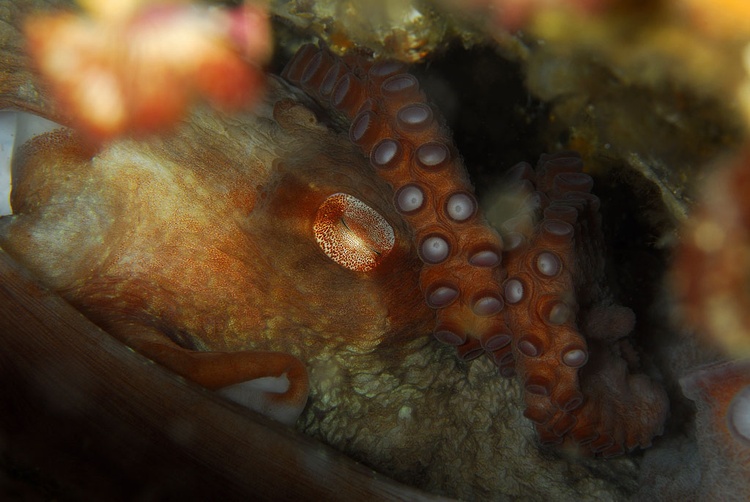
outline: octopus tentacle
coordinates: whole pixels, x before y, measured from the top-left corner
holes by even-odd
[[[404,64],[388,61],[376,62],[355,53],[339,58],[325,49],[305,44],[281,74],[349,124],[349,138],[368,157],[373,168],[394,190],[394,206],[413,230],[414,244],[423,263],[419,281],[426,303],[437,312],[433,335],[441,342],[455,346],[458,356],[466,361],[487,353],[505,377],[517,374],[524,388],[525,416],[535,423],[542,444],[576,443],[591,453],[612,456],[648,444],[664,423],[667,406],[664,391],[642,374],[631,375],[616,343],[633,329],[633,317],[628,308],[613,306],[601,285],[604,273],[598,197],[590,193],[594,180],[582,171],[582,159],[572,151],[542,156],[536,169],[523,162],[510,171],[508,183],[523,201],[516,214],[502,225],[503,239],[491,228],[479,210],[469,177],[450,135],[437,112],[428,104],[416,78],[405,72]],[[591,347],[579,325],[593,331]]]
[[[392,61],[376,62],[354,55],[338,58],[326,50],[307,45],[301,48],[282,73],[283,77],[304,90],[325,107],[337,110],[350,122],[349,137],[368,156],[375,171],[394,188],[394,206],[412,228],[419,256],[425,263],[419,281],[426,301],[437,312],[435,334],[437,339],[458,347],[459,356],[469,359],[479,355],[489,348],[496,349],[505,344],[509,331],[502,315],[504,301],[500,291],[502,241],[480,213],[468,175],[446,127],[426,100],[415,77],[405,72],[405,65]]]
[[[156,361],[178,374],[209,389],[218,391],[230,399],[283,423],[291,425],[295,423],[306,404],[309,391],[309,378],[304,364],[297,358],[289,354],[279,352],[253,351],[224,352],[220,351],[206,352],[187,349],[180,346],[158,329],[138,323],[122,322],[105,323],[109,333],[122,340],[142,354]]]
[[[512,174],[538,190],[527,197],[531,202],[522,207],[521,212],[541,221],[531,229],[521,228],[521,243],[505,254],[504,265],[508,273],[505,290],[509,323],[516,333],[524,333],[515,343],[516,369],[525,387],[526,417],[535,422],[542,444],[561,444],[566,438],[592,453],[607,457],[650,445],[652,437],[659,433],[666,415],[667,399],[662,388],[642,374],[630,374],[626,360],[619,353],[618,341],[633,330],[634,316],[631,310],[612,303],[601,285],[604,277],[603,238],[600,227],[599,200],[589,192],[593,185],[592,179],[583,172],[580,156],[570,151],[551,156],[542,156],[535,172],[527,165],[518,166]]]

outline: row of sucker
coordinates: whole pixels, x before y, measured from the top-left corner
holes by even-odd
[[[415,77],[405,72],[405,64],[391,61],[374,62],[356,52],[339,57],[324,48],[304,44],[281,74],[316,100],[321,106],[348,119],[350,140],[360,147],[377,173],[394,188],[393,204],[413,230],[416,251],[424,263],[419,282],[427,304],[436,311],[435,339],[455,347],[458,355],[466,361],[487,353],[505,377],[517,375],[524,389],[525,414],[535,425],[542,444],[575,443],[588,452],[608,457],[648,445],[665,420],[667,404],[663,390],[642,374],[631,375],[618,350],[623,338],[633,328],[629,309],[613,304],[602,286],[604,267],[599,198],[590,193],[594,180],[582,171],[582,160],[574,151],[542,156],[536,168],[522,162],[507,174],[507,184],[522,201],[516,214],[501,225],[502,240],[481,215],[466,169],[440,116],[428,103]],[[608,326],[582,333],[580,326],[604,324]],[[609,335],[600,331],[623,334],[603,344]]]
[[[394,61],[375,62],[355,54],[337,57],[324,48],[305,44],[283,71],[282,76],[305,91],[325,108],[335,110],[349,119],[349,139],[361,148],[375,170],[394,190],[394,206],[412,228],[418,254],[424,264],[420,278],[420,285],[428,305],[437,311],[434,335],[439,341],[456,346],[459,355],[465,359],[474,358],[486,351],[492,352],[509,343],[510,333],[503,318],[504,300],[501,293],[502,273],[502,241],[480,213],[472,185],[447,128],[427,101],[416,78],[405,71],[405,65]]]
[[[650,445],[654,435],[660,434],[667,410],[666,396],[661,387],[642,374],[631,374],[617,344],[632,330],[634,322],[631,309],[613,304],[604,287],[604,247],[598,198],[590,192],[593,186],[593,179],[582,171],[582,159],[574,152],[562,152],[552,155],[542,155],[536,169],[525,163],[517,165],[508,175],[508,182],[517,185],[527,196],[516,214],[502,225],[507,249],[503,261],[508,275],[504,285],[508,323],[516,334],[512,356],[505,353],[500,372],[516,372],[524,386],[526,407],[524,415],[534,423],[543,445],[554,445],[570,442],[593,454],[609,457]],[[589,346],[587,338],[600,345],[607,335],[582,332],[580,325],[602,326],[602,330],[621,333],[607,342],[613,346]],[[591,358],[597,359],[595,365],[587,364]],[[591,313],[592,321],[586,322]]]

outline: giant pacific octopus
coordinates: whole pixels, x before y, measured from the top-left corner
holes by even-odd
[[[635,324],[633,311],[614,302],[605,285],[599,199],[590,192],[594,183],[573,151],[541,156],[536,168],[522,162],[507,173],[507,188],[517,199],[512,213],[496,232],[482,215],[471,182],[446,125],[402,63],[374,60],[363,50],[339,57],[323,47],[304,45],[281,73],[289,85],[271,76],[268,96],[251,117],[201,109],[173,132],[145,140],[121,139],[96,150],[71,129],[58,127],[27,142],[14,164],[13,216],[0,218],[0,245],[103,328],[151,358],[201,384],[284,421],[293,422],[306,404],[308,380],[304,362],[338,351],[406,358],[403,347],[430,331],[467,361],[486,353],[504,376],[516,375],[524,388],[525,416],[533,422],[543,445],[566,444],[606,457],[647,446],[660,431],[667,412],[666,395],[658,384],[637,370],[637,355],[627,338]],[[282,377],[276,388],[255,393],[251,390],[262,377]]]
[[[319,104],[343,114],[349,122],[349,139],[361,148],[374,170],[392,186],[395,209],[409,224],[421,262],[420,288],[428,305],[435,310],[434,338],[456,347],[459,357],[468,360],[487,352],[504,376],[517,374],[525,389],[526,416],[534,422],[543,444],[558,444],[568,440],[606,457],[649,445],[653,436],[660,433],[667,409],[666,396],[661,387],[644,375],[631,373],[627,365],[636,363],[626,338],[636,323],[631,309],[614,304],[602,285],[604,277],[603,246],[598,198],[590,193],[594,180],[582,171],[581,157],[572,151],[542,156],[536,169],[523,162],[508,172],[507,179],[519,201],[517,213],[502,224],[503,239],[492,230],[480,213],[472,187],[450,134],[419,88],[419,82],[397,62],[373,62],[359,54],[338,58],[325,49],[303,46],[281,75],[308,92]]]

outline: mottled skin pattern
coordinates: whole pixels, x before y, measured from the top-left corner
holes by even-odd
[[[486,352],[506,376],[517,374],[526,391],[526,415],[535,422],[543,443],[556,445],[567,440],[592,453],[609,457],[650,445],[653,436],[661,433],[668,407],[665,391],[645,375],[637,374],[637,360],[620,355],[622,340],[633,330],[634,318],[631,310],[615,305],[600,284],[604,281],[603,243],[600,226],[599,200],[589,193],[593,184],[576,153],[543,156],[535,173],[526,163],[517,167],[508,180],[519,202],[511,219],[502,225],[503,239],[491,229],[478,208],[468,176],[447,128],[427,103],[417,81],[398,64],[372,61],[355,53],[339,58],[324,49],[303,45],[281,75],[300,86],[324,106],[341,112],[350,122],[349,138],[369,157],[373,168],[393,187],[395,208],[411,226],[416,247],[424,264],[420,278],[421,292],[436,312],[434,337],[456,348],[460,358],[470,360]],[[587,365],[591,349],[596,359]],[[595,341],[590,349],[586,338]]]
[[[366,274],[344,269],[322,254],[310,231],[317,206],[331,193],[346,191],[387,215],[391,210],[382,181],[367,173],[365,161],[346,140],[330,133],[307,108],[283,99],[284,85],[277,81],[268,105],[250,117],[228,118],[205,112],[167,137],[147,142],[120,141],[98,152],[86,151],[71,131],[56,132],[32,141],[19,160],[12,201],[15,216],[1,219],[1,244],[101,326],[161,361],[171,339],[188,349],[235,352],[252,346],[277,350],[307,358],[322,351],[368,351],[382,343],[399,341],[421,335],[430,313],[416,294],[419,265],[402,221],[390,214],[398,243],[377,270]],[[198,371],[178,361],[175,369],[210,387],[222,387],[260,376],[236,353],[225,368],[218,362]]]
[[[515,216],[502,225],[506,239],[505,265],[509,278],[505,285],[509,324],[518,334],[516,368],[525,379],[527,409],[524,414],[534,422],[544,444],[576,443],[595,453],[610,457],[638,447],[649,447],[654,434],[661,434],[668,407],[666,394],[661,386],[639,371],[637,357],[627,337],[634,329],[635,316],[632,310],[614,303],[605,286],[604,239],[601,231],[600,200],[590,193],[593,179],[581,172],[581,159],[569,151],[552,155],[543,155],[535,170],[525,163],[518,165],[509,175],[509,179],[527,201]],[[511,364],[506,356],[500,361],[501,373]],[[529,220],[538,222],[533,229],[528,224]]]
[[[371,170],[368,162],[329,116],[273,79],[269,98],[254,114],[229,117],[206,110],[197,112],[173,134],[144,141],[121,140],[95,152],[84,147],[70,130],[35,139],[20,158],[13,201],[16,216],[0,219],[0,244],[99,324],[159,361],[215,389],[282,370],[304,379],[291,358],[246,350],[274,350],[303,360],[310,375],[311,397],[300,427],[397,478],[436,491],[464,497],[511,496],[542,497],[550,492],[566,498],[614,498],[632,489],[634,467],[628,459],[602,466],[543,457],[533,440],[530,428],[518,411],[519,390],[509,381],[503,381],[486,358],[467,367],[423,336],[434,327],[434,312],[426,306],[419,284],[422,267],[410,227],[394,209],[391,190]],[[396,246],[371,273],[344,269],[323,254],[310,231],[317,208],[331,193],[349,192],[384,216],[396,234]],[[475,233],[491,239],[493,232],[480,223]],[[465,357],[478,356],[476,337]],[[602,481],[618,478],[619,487]],[[459,188],[471,188],[464,177]]]
[[[125,139],[96,154],[81,147],[72,131],[54,133],[28,146],[23,158],[28,169],[18,170],[14,202],[18,215],[0,218],[0,245],[87,314],[129,342],[161,330],[186,346],[211,350],[238,350],[241,357],[259,350],[284,351],[304,360],[310,379],[310,398],[297,427],[398,480],[435,492],[463,498],[545,498],[552,494],[569,500],[620,500],[635,488],[636,466],[626,458],[607,464],[557,459],[541,452],[527,419],[522,416],[519,390],[512,380],[501,378],[488,358],[467,364],[456,359],[452,350],[427,338],[434,316],[418,292],[419,260],[401,220],[393,217],[390,199],[375,191],[383,182],[368,175],[364,160],[343,135],[320,124],[303,98],[272,78],[269,97],[253,114],[230,117],[203,110],[167,138],[136,142]],[[321,252],[309,228],[317,204],[330,193],[349,190],[387,217],[398,237],[392,256],[401,259],[390,273],[359,273],[340,267]],[[129,261],[129,273],[115,281],[114,273],[127,263],[126,249],[139,259]],[[236,373],[257,375],[252,368],[240,367]],[[307,197],[314,201],[303,213],[300,204]],[[244,311],[225,298],[231,293]],[[198,187],[190,178],[211,181]],[[261,311],[266,317],[236,314]],[[164,276],[168,268],[178,279]],[[141,232],[152,239],[133,238]]]

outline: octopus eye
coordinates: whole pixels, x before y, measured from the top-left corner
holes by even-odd
[[[375,210],[355,197],[342,193],[335,193],[324,200],[318,209],[313,228],[315,238],[323,252],[331,259],[340,265],[353,271],[366,272],[377,267],[393,248],[395,241],[394,231],[387,221]]]

